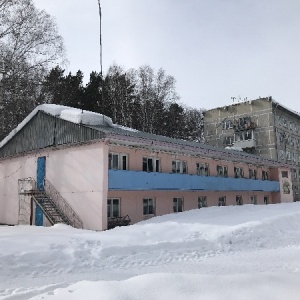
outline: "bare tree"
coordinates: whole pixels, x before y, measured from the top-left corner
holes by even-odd
[[[0,136],[6,134],[9,130],[17,125],[26,115],[30,111],[35,107],[37,95],[41,89],[40,84],[47,70],[48,70],[59,62],[64,62],[64,49],[62,37],[58,34],[57,27],[51,16],[43,10],[38,10],[34,5],[32,0],[0,0],[0,57],[4,60],[6,75],[2,81],[0,87],[1,107]],[[17,114],[8,109],[18,111]]]

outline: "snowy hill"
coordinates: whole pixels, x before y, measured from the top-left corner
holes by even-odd
[[[0,226],[0,299],[102,299],[106,300],[129,299],[231,299],[265,299],[300,299],[300,203],[291,203],[262,206],[247,205],[241,206],[213,207],[157,217],[128,227],[120,227],[109,231],[99,232],[80,230],[63,225],[57,225],[49,228],[24,226]]]

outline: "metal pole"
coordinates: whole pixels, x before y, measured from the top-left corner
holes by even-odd
[[[101,25],[101,9],[100,0],[98,0],[99,9],[100,25],[100,66],[101,70],[100,68],[100,74],[102,78],[102,40]]]

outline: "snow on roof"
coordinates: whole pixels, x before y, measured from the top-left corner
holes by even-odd
[[[118,128],[124,130],[132,132],[138,132],[140,131],[129,127],[128,127],[116,124],[113,124],[112,128],[113,127]]]
[[[231,146],[227,146],[226,148],[225,146],[225,149],[230,150],[241,151],[242,153],[243,149],[241,147],[237,147],[233,146],[229,147]]]
[[[69,121],[73,123],[80,124],[96,126],[96,125],[113,126],[113,122],[112,122],[111,118],[101,114],[79,109],[60,105],[50,104],[43,104],[36,107],[27,117],[0,142],[0,148],[2,147],[18,133],[39,111],[42,111],[56,117],[60,117],[62,119]]]

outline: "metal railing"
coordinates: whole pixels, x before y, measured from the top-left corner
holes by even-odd
[[[57,207],[62,214],[67,218],[69,225],[70,225],[76,228],[83,228],[83,223],[79,216],[75,212],[72,208],[54,187],[48,180],[44,180],[44,191],[39,191],[37,188],[37,184],[34,178],[30,177],[23,179],[19,179],[19,195],[38,195],[43,193],[47,196],[51,198],[51,200]]]
[[[70,225],[76,228],[83,228],[83,223],[79,216],[78,216],[72,208],[59,193],[48,180],[45,180],[45,183],[44,188],[47,195],[51,197],[51,199],[54,203],[65,216],[66,216],[68,220]]]

